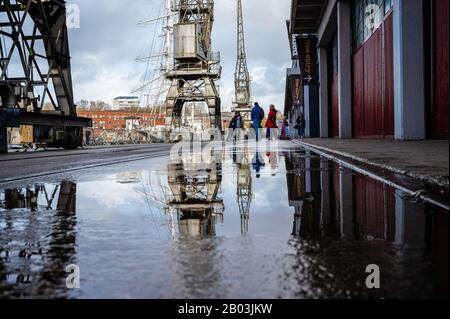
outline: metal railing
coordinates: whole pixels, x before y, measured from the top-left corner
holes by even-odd
[[[175,1],[173,8],[174,11],[187,10],[198,10],[196,9],[205,10],[209,10],[213,8],[213,1],[209,0],[192,0],[187,3],[183,4],[180,3],[180,1]]]
[[[220,64],[216,63],[210,65],[206,65],[198,63],[179,63],[181,64],[176,64],[174,68],[170,71],[168,73],[169,76],[173,76],[182,72],[185,73],[195,73],[210,74],[216,76],[221,77],[222,71],[222,67]]]

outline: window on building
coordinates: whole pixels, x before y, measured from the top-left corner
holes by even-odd
[[[355,49],[359,48],[381,25],[386,15],[392,8],[394,0],[353,0],[353,25],[354,45]]]

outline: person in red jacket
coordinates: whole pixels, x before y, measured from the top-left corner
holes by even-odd
[[[267,132],[266,135],[267,139],[270,139],[271,137],[271,130],[274,129],[278,129],[277,122],[277,115],[278,111],[276,109],[274,105],[270,105],[270,110],[266,123]],[[272,136],[274,136],[278,137],[278,131],[277,133]]]

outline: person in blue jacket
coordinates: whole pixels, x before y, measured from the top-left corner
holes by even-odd
[[[262,127],[262,119],[263,121],[265,115],[264,110],[260,107],[258,102],[255,102],[254,106],[251,112],[251,119],[253,123],[253,126],[256,132],[256,139],[258,142],[259,138],[259,131]]]

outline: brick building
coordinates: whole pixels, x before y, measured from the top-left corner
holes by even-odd
[[[87,110],[83,111],[77,111],[78,116],[92,119],[93,127],[95,129],[102,129],[112,131],[120,131],[126,129],[126,119],[131,116],[139,118],[139,127],[143,129],[158,126],[164,125],[164,115],[155,114],[143,112],[142,113],[123,110],[113,111],[90,111]]]
[[[85,129],[84,136],[84,140],[85,144],[99,143],[132,143],[145,142],[147,138],[145,134],[140,134],[154,127],[163,126],[165,125],[164,115],[157,114],[147,111],[136,112],[132,110],[125,110],[120,110],[98,111],[84,110],[80,110],[77,112],[78,116],[92,119],[92,128]],[[130,131],[130,119],[133,119],[132,124],[133,130]]]

